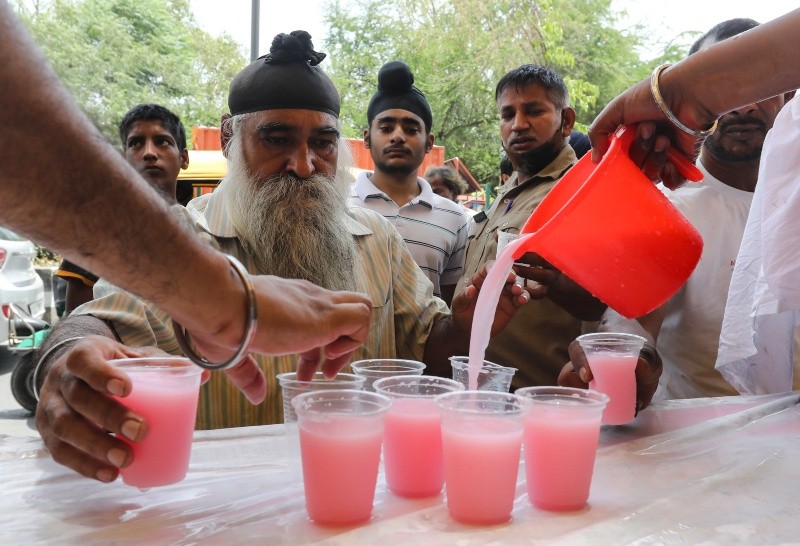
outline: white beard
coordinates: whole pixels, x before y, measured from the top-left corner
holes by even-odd
[[[330,290],[354,290],[355,242],[345,223],[347,182],[317,174],[307,179],[300,179],[289,173],[282,173],[265,180],[258,179],[245,164],[238,135],[234,135],[228,151],[228,174],[222,183],[225,187],[225,206],[242,244],[255,263],[259,273],[306,280]]]

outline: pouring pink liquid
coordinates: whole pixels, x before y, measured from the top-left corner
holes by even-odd
[[[515,260],[526,251],[521,248],[528,245],[528,241],[532,238],[534,234],[524,234],[517,239],[507,244],[499,254],[488,274],[479,293],[472,325],[469,355],[469,379],[468,390],[476,390],[478,386],[478,378],[490,338],[490,333],[495,311],[508,274],[511,270]]]

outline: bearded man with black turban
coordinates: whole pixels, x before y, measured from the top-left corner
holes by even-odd
[[[230,114],[223,116],[224,149],[229,161],[229,173],[214,192],[189,202],[188,219],[202,237],[242,262],[251,273],[303,279],[324,287],[354,290],[366,294],[372,302],[372,320],[365,342],[353,358],[398,358],[423,360],[434,374],[450,375],[448,356],[467,353],[473,312],[486,269],[475,275],[475,282],[453,300],[452,311],[433,292],[432,284],[416,265],[400,235],[383,216],[363,208],[348,208],[346,201],[348,183],[347,144],[340,136],[339,96],[330,79],[319,66],[325,55],[313,50],[310,36],[304,30],[276,36],[269,54],[251,63],[234,78],[229,93]],[[103,296],[79,308],[67,322],[74,336],[93,334],[92,342],[99,344],[115,338],[132,347],[150,346],[157,353],[182,354],[169,318],[156,306],[108,285]],[[146,428],[146,420],[86,384],[81,387],[80,407],[54,413],[40,432],[51,441],[66,430],[81,430],[70,438],[70,455],[58,461],[86,475],[96,477],[99,471],[116,472],[133,459],[130,445],[107,434],[102,424],[85,416],[97,414],[88,408],[106,408],[105,415],[122,414]],[[252,406],[222,374],[214,374],[201,390],[197,427],[204,429],[281,423],[282,406],[275,374],[295,370],[299,355],[273,356],[252,355],[267,376],[268,390],[265,402]],[[496,311],[493,331],[501,329],[518,308],[530,298],[515,284],[511,273]],[[57,388],[48,389],[39,406],[69,407],[70,400]],[[51,382],[75,383],[67,371],[47,379]],[[69,350],[62,357],[78,367],[80,356]]]

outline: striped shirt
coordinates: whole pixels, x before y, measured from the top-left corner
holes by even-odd
[[[432,286],[414,262],[397,231],[382,216],[365,209],[354,208],[348,211],[347,227],[353,236],[358,250],[354,274],[357,290],[368,295],[373,307],[370,331],[364,345],[355,352],[354,359],[375,358],[400,358],[421,360],[428,336],[434,323],[449,313],[446,304],[432,295]],[[202,387],[198,410],[197,429],[206,429],[282,423],[282,402],[276,374],[296,370],[296,355],[273,357],[253,354],[267,378],[267,399],[261,404],[253,406],[221,373],[211,373],[211,379]],[[75,311],[111,321],[122,342],[131,346],[156,346],[171,354],[181,354],[173,334],[169,317],[161,310],[121,290],[96,285],[96,296],[102,296]],[[237,239],[220,198],[225,188],[222,187],[189,203],[188,209],[198,230],[212,237],[219,249],[238,258],[252,273],[256,267]]]
[[[415,261],[434,285],[434,294],[441,297],[441,286],[456,285],[463,272],[467,238],[469,234],[470,218],[460,205],[433,193],[430,184],[423,178],[417,178],[420,189],[420,194],[403,206],[398,206],[390,197],[375,186],[366,172],[361,172],[353,184],[349,201],[352,206],[364,207],[376,211],[391,221],[406,243]]]

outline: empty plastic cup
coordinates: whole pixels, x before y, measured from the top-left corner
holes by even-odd
[[[346,525],[364,522],[371,516],[377,479],[384,425],[384,416],[391,403],[387,397],[371,392],[356,390],[329,390],[300,394],[291,401],[298,419],[306,508],[311,519],[318,523],[332,525]]]
[[[481,391],[464,391],[440,395],[436,401],[442,413],[442,436],[445,472],[447,509],[453,519],[464,523],[489,525],[506,522],[510,519],[513,506],[520,459],[522,436],[522,418],[528,403],[524,398],[512,394]]]
[[[396,495],[413,498],[437,495],[441,492],[444,482],[444,469],[441,434],[441,415],[434,398],[440,394],[464,390],[464,386],[455,380],[428,376],[397,376],[377,380],[374,384],[375,392],[391,398],[391,405],[386,415],[383,451],[387,488]]]
[[[562,387],[529,387],[516,390],[516,394],[526,398],[532,403],[523,420],[524,435],[523,440],[528,498],[532,504],[544,510],[561,511],[578,510],[585,506],[589,496],[599,436],[601,416],[608,399],[606,395],[595,391]]]
[[[116,436],[131,445],[134,454],[133,463],[119,471],[125,484],[143,489],[177,483],[185,478],[189,464],[202,369],[185,358],[163,357],[111,359],[109,363],[125,373],[133,383],[129,396],[116,398],[124,405],[144,418],[148,425],[148,435],[141,442],[129,442],[121,435]]]
[[[312,381],[298,381],[295,371],[276,375],[280,385],[283,402],[284,423],[295,423],[298,419],[292,404],[292,399],[296,396],[310,391],[333,390],[351,389],[362,390],[366,378],[341,372],[331,379],[326,378],[321,372],[316,372]]]
[[[636,387],[635,370],[641,350],[646,340],[640,336],[624,333],[605,332],[581,335],[577,339],[586,356],[593,378],[588,387],[592,389],[608,395],[610,399],[603,414],[602,423],[616,425],[629,423],[634,419],[636,406]]]
[[[503,366],[484,360],[477,377],[477,390],[503,392],[509,392],[513,376],[517,370],[516,368]],[[465,356],[454,356],[449,358],[452,368],[452,378],[464,385],[465,389],[469,389],[469,357]]]
[[[352,362],[350,366],[354,374],[365,378],[364,390],[373,391],[373,383],[379,379],[401,375],[422,375],[426,366],[423,362],[401,359],[367,359]]]

